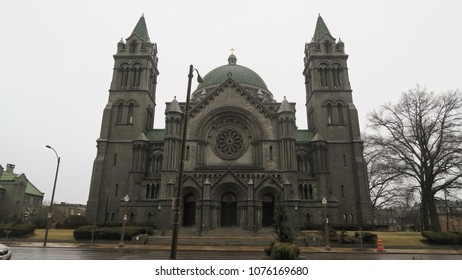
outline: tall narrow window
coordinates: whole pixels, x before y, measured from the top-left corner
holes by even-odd
[[[115,186],[114,194],[117,198],[119,190],[119,186],[117,183]]]
[[[120,66],[119,73],[119,86],[122,87],[126,87],[128,83],[129,69],[129,65],[125,63],[124,64]]]
[[[337,106],[338,118],[339,124],[344,124],[343,108],[342,104],[340,103],[338,103]]]
[[[157,199],[159,198],[160,188],[159,184],[156,184],[154,188],[154,198]]]
[[[186,154],[185,159],[188,160],[189,160],[190,156],[190,148],[188,145],[186,148]]]
[[[119,75],[118,77],[119,83],[119,87],[126,87],[128,82],[129,66],[127,63],[125,63],[120,66],[118,71]]]
[[[310,183],[308,191],[308,195],[309,199],[313,200],[312,199],[314,198],[313,193],[313,188],[311,184]]]
[[[114,154],[114,157],[113,166],[116,166],[117,164],[117,154]]]
[[[312,222],[311,215],[310,213],[306,213],[306,222],[309,224]]]
[[[339,66],[335,66],[332,70],[333,79],[334,87],[339,88],[341,87],[341,78],[340,74],[341,72],[341,68]]]
[[[123,114],[123,109],[124,107],[123,103],[119,103],[118,105],[117,112],[117,117],[116,121],[117,123],[121,123],[122,122]]]
[[[328,124],[332,124],[333,122],[333,117],[332,106],[329,102],[327,105],[327,122]]]
[[[137,45],[136,41],[132,41],[130,44],[129,48],[129,52],[131,53],[135,53],[136,51]]]
[[[327,87],[327,81],[326,72],[326,68],[320,68],[320,73],[321,83],[321,87]]]
[[[132,87],[138,87],[140,86],[141,70],[141,65],[139,64],[137,64],[133,66],[133,74]]]
[[[346,156],[347,155],[343,154],[343,166],[346,167],[347,165]]]
[[[271,145],[269,148],[269,154],[270,160],[273,160],[273,148]]]
[[[130,103],[128,108],[127,123],[133,123],[133,103]]]
[[[345,198],[345,194],[344,185],[341,185],[341,197],[344,198]]]

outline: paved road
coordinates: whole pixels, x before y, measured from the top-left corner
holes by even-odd
[[[169,259],[169,250],[125,249],[109,249],[79,248],[63,248],[21,247],[12,247],[14,260],[165,260]],[[310,260],[379,260],[383,259],[390,260],[410,260],[414,259],[421,260],[462,260],[462,255],[446,254],[407,254],[363,252],[347,253],[324,252],[320,253],[301,253],[301,259]],[[262,252],[213,251],[178,251],[177,256],[177,260],[208,260],[212,259],[219,260],[258,260],[265,259]]]

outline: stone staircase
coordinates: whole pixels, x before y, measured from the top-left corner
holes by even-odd
[[[178,236],[178,245],[181,246],[267,246],[274,240],[273,231],[271,228],[265,228],[256,232],[252,231],[248,231],[238,228],[223,228],[201,232],[196,229],[180,228]],[[148,244],[167,245],[171,244],[171,238],[172,230],[156,230],[153,235],[149,236],[146,242]],[[306,246],[306,242],[303,233],[297,233],[296,246]]]

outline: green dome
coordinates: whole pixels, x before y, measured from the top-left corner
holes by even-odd
[[[222,84],[224,81],[230,77],[239,84],[243,84],[252,86],[263,89],[268,91],[266,84],[263,80],[257,73],[250,69],[246,67],[236,64],[236,58],[234,55],[230,55],[229,59],[229,64],[218,67],[214,69],[208,73],[203,77],[204,82],[198,85],[197,90],[208,87],[209,86]]]

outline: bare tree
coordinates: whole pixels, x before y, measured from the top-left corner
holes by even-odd
[[[412,182],[411,185],[418,185],[421,196],[423,223],[424,228],[436,231],[441,231],[435,200],[435,195],[442,190],[461,188],[462,166],[462,98],[459,90],[436,95],[421,88],[417,87],[403,94],[398,103],[384,105],[377,111],[373,111],[369,116],[370,126],[377,132],[370,136],[373,145],[381,149],[387,164],[391,169],[393,173],[401,175]]]
[[[368,135],[364,135],[362,138],[364,139],[364,158],[366,163],[369,186],[369,192],[371,196],[371,202],[374,211],[381,208],[392,207],[398,205],[405,195],[405,187],[402,186],[403,182],[402,175],[395,172],[387,163],[385,150],[375,145]]]

